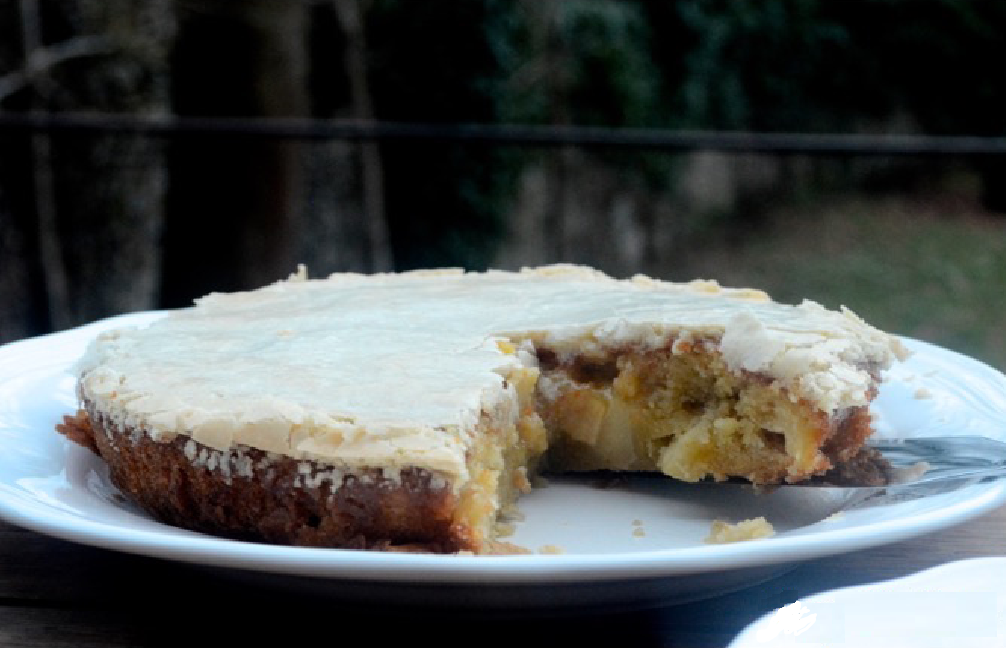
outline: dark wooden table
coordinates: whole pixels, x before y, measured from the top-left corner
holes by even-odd
[[[696,648],[725,646],[746,625],[766,612],[822,590],[898,577],[947,562],[971,557],[1006,555],[1006,510],[1004,506],[976,520],[923,537],[872,549],[807,562],[780,577],[732,594],[688,604],[617,613],[572,610],[544,611],[475,612],[446,608],[411,608],[358,605],[322,595],[309,595],[229,577],[217,571],[98,549],[50,538],[0,522],[0,646],[62,647],[187,646],[339,646],[488,645],[677,646]]]

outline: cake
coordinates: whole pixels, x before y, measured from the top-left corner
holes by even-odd
[[[713,520],[709,534],[703,541],[708,544],[723,544],[754,540],[772,537],[775,533],[774,527],[762,516],[755,518],[742,520],[736,523],[731,523],[721,520]]]
[[[808,300],[798,306],[777,303],[758,290],[724,288],[709,280],[675,284],[642,277],[619,280],[580,266],[547,266],[518,272],[439,270],[374,275],[340,274],[309,280],[304,269],[287,279],[254,291],[209,295],[142,328],[115,329],[98,335],[76,367],[81,415],[68,421],[62,432],[99,453],[123,494],[166,523],[223,536],[283,544],[410,551],[491,553],[500,549],[493,530],[501,514],[543,471],[655,471],[686,481],[740,479],[763,485],[807,480],[857,460],[872,429],[869,408],[884,369],[906,353],[897,339],[868,325],[848,310],[832,311]]]

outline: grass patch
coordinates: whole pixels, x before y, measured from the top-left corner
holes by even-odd
[[[685,262],[688,275],[715,278],[724,284],[753,286],[765,289],[780,301],[797,302],[806,297],[833,308],[845,305],[879,328],[924,340],[971,355],[1003,370],[1006,364],[1006,218],[987,215],[968,203],[894,196],[841,198],[807,205],[792,205],[773,211],[764,226],[738,242],[706,248]]]

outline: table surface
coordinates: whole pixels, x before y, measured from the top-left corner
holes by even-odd
[[[729,595],[681,605],[618,613],[534,610],[522,612],[462,612],[447,608],[392,608],[356,605],[317,594],[296,593],[229,577],[217,571],[103,550],[50,538],[0,521],[0,646],[90,647],[147,646],[251,646],[408,645],[437,642],[449,645],[597,645],[711,647],[726,646],[741,629],[766,612],[822,590],[895,578],[958,559],[1006,555],[1006,506],[977,519],[912,540],[805,563],[772,580]]]

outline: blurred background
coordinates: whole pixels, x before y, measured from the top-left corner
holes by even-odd
[[[879,327],[951,347],[1006,369],[1006,6],[1001,0],[679,0],[671,3],[634,0],[242,0],[0,0],[0,343],[124,312],[186,305],[205,292],[252,288],[284,277],[304,262],[313,276],[443,266],[515,268],[557,261],[590,264],[618,277],[642,273],[669,280],[704,278],[763,288],[785,302],[810,297],[833,308],[845,304]]]

